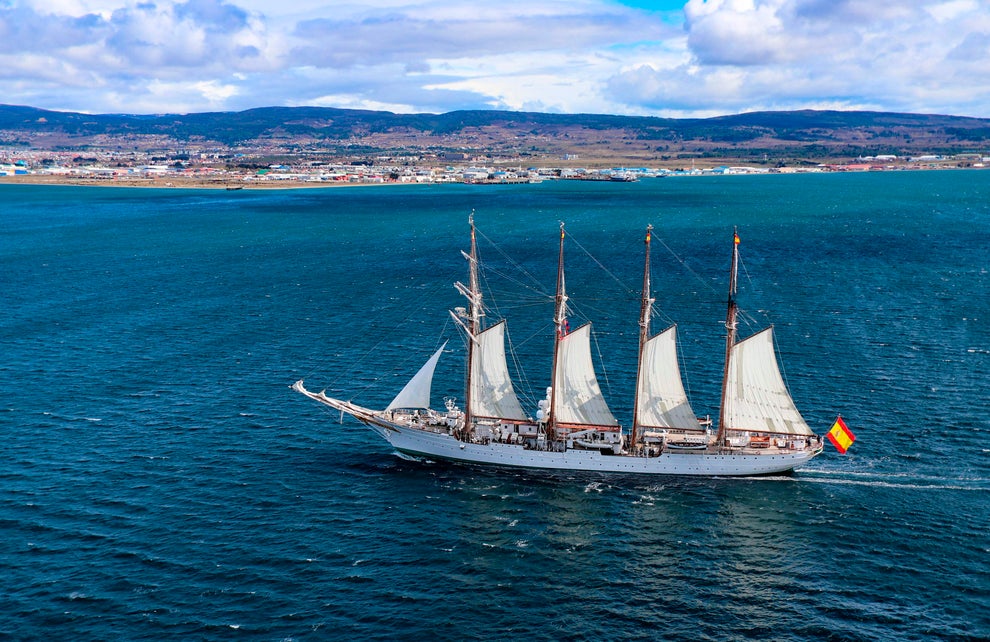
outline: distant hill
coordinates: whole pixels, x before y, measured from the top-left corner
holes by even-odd
[[[310,107],[266,107],[237,112],[150,115],[88,114],[44,110],[31,107],[0,105],[0,147],[42,150],[91,150],[157,152],[188,150],[278,155],[321,155],[359,157],[363,155],[518,158],[523,160],[556,159],[567,155],[589,162],[646,163],[659,160],[702,158],[769,162],[782,159],[805,159],[811,162],[829,158],[875,155],[990,153],[990,119],[898,113],[825,111],[757,112],[703,119],[678,119],[582,114],[557,114],[499,111],[458,111],[441,114],[398,114],[386,112]]]

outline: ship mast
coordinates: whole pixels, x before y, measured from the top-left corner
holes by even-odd
[[[642,375],[643,357],[645,346],[649,338],[651,313],[654,300],[650,297],[651,293],[650,274],[650,245],[653,226],[648,224],[645,239],[645,255],[639,331],[639,342],[637,364],[637,383],[634,401],[634,412],[631,430],[629,450],[634,453],[639,440],[638,430],[639,426],[639,399],[640,391],[639,380]]]
[[[469,223],[471,230],[471,241],[470,254],[462,252],[469,263],[469,285],[465,286],[459,282],[454,283],[456,289],[468,300],[469,310],[458,309],[458,314],[450,313],[453,318],[467,334],[467,367],[465,391],[465,404],[461,437],[465,439],[470,435],[472,416],[471,410],[472,406],[472,366],[477,338],[482,329],[482,319],[484,313],[478,275],[478,264],[476,234],[474,220],[474,211],[469,217]]]
[[[727,385],[731,352],[736,340],[737,330],[737,317],[738,307],[735,300],[737,290],[738,248],[740,241],[736,228],[734,228],[733,241],[733,249],[731,265],[727,308],[726,327],[726,347],[718,430],[716,440],[719,447],[724,447],[726,436],[725,416],[727,393],[728,395]]]
[[[567,311],[563,261],[565,232],[563,222],[560,222],[560,235],[554,319],[555,335],[552,368],[552,380],[555,384],[551,387],[550,404],[547,426],[547,438],[549,442],[554,439],[556,430],[556,396],[558,392],[556,388],[556,377],[560,345],[560,341],[566,331],[566,323]]]

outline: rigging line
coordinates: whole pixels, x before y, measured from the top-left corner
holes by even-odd
[[[502,250],[500,246],[493,242],[484,232],[477,228],[475,228],[476,233],[486,240],[500,255],[514,267],[529,278],[535,284],[537,289],[543,293],[543,286],[540,281],[521,265]]]
[[[490,294],[486,299],[483,295],[482,311],[487,314],[490,311],[494,312],[496,317],[500,318],[504,318],[504,314],[500,310],[497,299],[493,296],[486,269],[482,268],[480,256],[477,259],[477,273],[480,281],[478,289],[482,288],[481,282],[484,284],[483,290]]]
[[[444,342],[443,337],[447,331],[450,326],[451,322],[451,318],[448,314],[444,316],[445,320],[444,325],[439,334],[437,338],[436,344],[432,350],[434,353]]]
[[[518,355],[515,349],[515,345],[511,338],[508,326],[505,329],[506,340],[508,347],[508,352],[511,358],[516,377],[516,381],[525,386],[525,390],[517,390],[517,397],[522,396],[524,401],[532,407],[536,406],[535,396],[533,394],[532,385],[522,368]]]
[[[634,296],[638,296],[636,292],[621,280],[607,268],[576,239],[570,232],[567,237],[598,266],[601,270],[607,274],[629,295]]]
[[[483,289],[486,294],[484,307],[486,312],[494,312],[498,318],[506,318],[505,310],[510,310],[528,307],[545,306],[553,302],[553,297],[538,292],[539,299],[529,298],[520,298],[511,303],[506,304],[501,294],[497,295],[495,289],[491,287],[487,271],[483,269],[478,276],[484,285]],[[532,289],[524,284],[518,284],[522,287]],[[505,299],[512,299],[510,295],[505,295]]]
[[[666,324],[666,326],[674,325],[678,322],[674,318],[670,316],[661,308],[654,303],[651,306],[651,318],[660,320]]]
[[[781,377],[788,392],[789,395],[793,391],[789,384],[783,358],[782,360],[777,339],[776,332],[772,333],[773,347],[778,367]]]
[[[658,236],[653,236],[654,240],[660,243],[681,265],[685,269],[709,290],[718,295],[718,291],[707,281],[696,272],[678,255]]]
[[[488,292],[488,297],[486,297],[484,306],[486,312],[490,311],[495,313],[498,318],[505,318],[500,302],[500,298],[495,296],[494,288],[492,288],[489,276],[489,272],[521,288],[535,293],[540,297],[540,301],[531,303],[526,305],[544,304],[548,301],[552,301],[552,297],[544,292],[536,289],[516,278],[493,268],[483,263],[479,256],[478,261],[478,268],[479,277],[484,286],[484,291]],[[510,309],[514,306],[506,306]]]
[[[504,309],[515,310],[527,308],[541,307],[545,307],[550,302],[546,301],[540,301],[536,302],[523,302],[512,304],[504,304],[500,307]]]
[[[600,348],[599,342],[596,333],[592,332],[590,334],[594,340],[597,353],[602,372],[608,392],[609,396],[612,396],[613,392],[611,388],[606,366]]]
[[[489,312],[494,312],[494,316],[501,318],[505,318],[500,310],[498,304],[497,299],[491,295],[491,288],[486,269],[475,244],[475,271],[479,281],[478,286],[479,290],[488,292],[490,296],[486,297],[482,294],[482,298],[481,313],[487,316]],[[478,319],[479,329],[485,325]],[[477,235],[477,229],[475,228],[475,232]]]
[[[737,307],[740,322],[741,321],[749,328],[762,328],[766,325],[747,311]]]
[[[485,266],[481,268],[481,272],[490,272],[523,289],[534,292],[542,298],[547,298],[552,299],[553,295],[546,292],[542,285],[535,287],[524,282],[519,279],[490,266]],[[531,275],[526,275],[531,277]]]
[[[515,343],[515,346],[520,347],[537,338],[544,339],[555,331],[555,325],[551,322],[543,325],[528,337],[521,342]]]
[[[594,306],[581,305],[572,307],[569,318],[576,321],[575,326],[586,324],[591,324],[594,330],[593,334],[599,335],[614,334],[621,334],[623,329],[606,331],[607,328],[614,328],[616,324],[605,321],[609,318],[609,313]],[[595,316],[588,315],[586,311],[591,311]]]
[[[332,389],[341,379],[348,379],[352,377],[356,369],[361,366],[374,354],[378,352],[381,346],[394,339],[402,329],[408,326],[410,321],[427,309],[426,303],[434,291],[426,288],[416,304],[410,307],[410,311],[401,322],[389,324],[382,324],[387,330],[383,332],[379,329],[380,338],[372,347],[352,362],[346,371],[340,371],[337,377],[330,381],[327,387]],[[380,375],[372,378],[366,386],[355,390],[349,399],[353,399],[361,393],[370,389],[382,380],[384,376]],[[406,352],[406,358],[392,367],[391,374],[395,374],[415,359],[416,355],[412,352]],[[381,314],[374,314],[366,325],[368,333],[375,328],[377,320],[381,318]],[[393,310],[395,306],[391,306],[387,309]]]
[[[689,371],[684,353],[678,336],[678,340],[675,346],[680,372],[681,380],[685,388],[685,393],[689,401],[689,405],[692,397],[691,386],[689,378]]]
[[[499,318],[504,320],[507,316],[503,310],[517,309],[523,307],[542,307],[552,300],[552,296],[530,285],[515,277],[493,268],[482,262],[480,256],[478,257],[479,276],[488,295],[485,299],[486,312],[492,312]],[[532,381],[527,377],[515,347],[524,345],[527,340],[520,344],[516,344],[511,338],[508,323],[505,328],[506,341],[515,376],[515,381],[519,384],[516,390],[517,396],[530,407],[535,407],[537,403],[533,390]],[[536,293],[540,300],[506,305],[500,303],[501,299],[496,296],[489,277],[489,272],[523,289]],[[515,263],[516,268],[535,282],[534,278]],[[500,249],[492,243],[492,245],[503,257],[508,258]],[[482,234],[483,238],[491,242]]]
[[[603,302],[615,304],[618,300],[626,300],[618,296],[604,297],[568,297],[569,316],[581,319],[590,323],[595,318],[601,319],[610,316],[614,311],[614,306],[611,311],[602,309],[591,304],[595,302]],[[574,238],[570,237],[574,244],[578,246],[598,267],[615,281],[626,296],[631,300],[640,300],[640,294],[621,281],[615,274],[610,271],[593,255]],[[589,316],[586,311],[592,311],[596,316]]]
[[[635,297],[638,301],[642,293],[624,283],[615,275],[611,272],[593,255],[589,252],[575,239],[571,235],[570,239],[605,272],[615,280],[629,297]],[[665,313],[655,302],[651,306],[651,316],[658,317],[670,324],[676,323],[674,319]],[[583,302],[598,300],[608,300],[606,299],[582,299]],[[664,245],[674,256],[680,260],[672,250],[664,244]],[[603,312],[592,306],[588,306],[590,309]],[[715,292],[714,288],[709,287]],[[663,244],[662,240],[658,240]]]
[[[749,290],[753,292],[762,292],[762,290],[758,288],[757,282],[753,280],[744,263],[741,254],[739,258],[739,263],[749,285]],[[759,312],[763,317],[767,324],[772,323],[772,320],[765,310],[759,310]],[[759,323],[756,318],[746,313],[750,320],[755,324]]]
[[[337,371],[339,376],[329,381],[326,387],[333,390],[335,385],[342,379],[352,379],[356,367],[364,363],[373,353],[377,352],[378,348],[386,342],[388,335],[382,334],[377,342],[355,360],[350,363],[350,368],[345,371]],[[358,392],[362,392],[370,388],[376,382],[380,380],[380,376],[372,379],[371,383],[358,391],[355,391],[348,399],[352,399],[356,396]],[[374,328],[374,324],[370,322],[366,325],[369,329]]]

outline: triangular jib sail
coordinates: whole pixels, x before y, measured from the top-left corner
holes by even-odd
[[[430,394],[434,372],[438,361],[446,345],[446,341],[421,368],[399,393],[388,406],[385,410],[402,409],[425,409],[430,407]]]
[[[526,420],[526,416],[516,395],[510,377],[505,356],[505,322],[501,321],[476,335],[477,343],[471,355],[471,371],[470,384],[471,414],[476,417],[498,418],[517,420]]]
[[[559,339],[559,350],[554,378],[554,417],[558,424],[594,425],[599,426],[617,426],[618,422],[610,411],[602,394],[594,372],[590,343],[590,324],[586,324]]]
[[[682,383],[676,351],[676,326],[672,326],[663,332],[649,339],[644,345],[638,378],[637,401],[637,409],[638,424],[643,427],[676,428],[701,431],[701,427],[689,403]]]
[[[731,349],[726,376],[723,414],[726,429],[808,436],[814,434],[797,409],[780,374],[773,345],[772,326],[734,345]]]

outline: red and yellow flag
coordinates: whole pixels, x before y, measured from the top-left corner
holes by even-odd
[[[734,233],[734,244],[736,244],[736,245],[740,244],[740,239],[737,233]]]
[[[828,438],[839,453],[845,454],[848,449],[855,440],[855,436],[847,426],[840,415],[836,420],[827,435]]]

